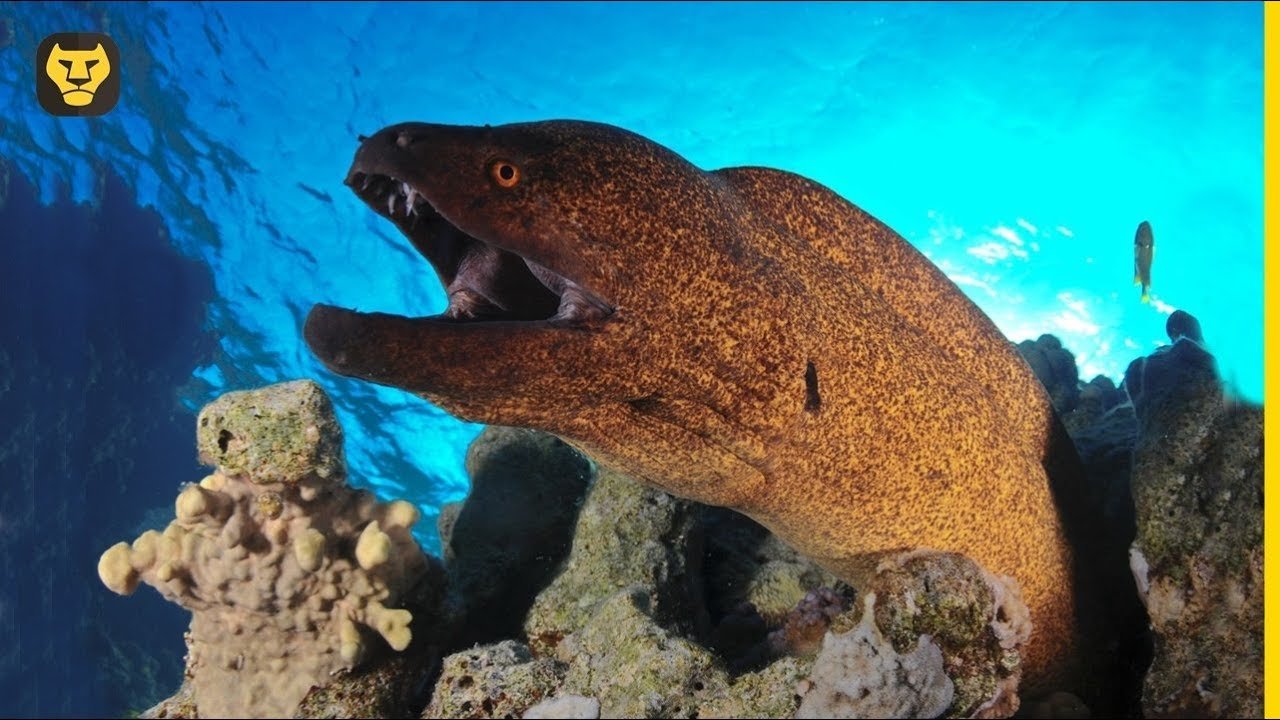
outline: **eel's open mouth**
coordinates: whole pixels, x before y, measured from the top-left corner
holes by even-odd
[[[547,321],[556,326],[575,326],[608,318],[613,312],[613,306],[572,279],[511,251],[499,248],[465,233],[440,215],[428,200],[410,182],[363,167],[358,162],[350,171],[345,183],[371,208],[395,224],[433,265],[448,295],[448,307],[440,318],[457,321]]]

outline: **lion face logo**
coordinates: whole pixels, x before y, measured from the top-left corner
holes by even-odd
[[[93,50],[63,50],[59,44],[55,44],[46,63],[45,70],[50,79],[57,85],[62,94],[65,103],[74,107],[88,106],[93,100],[94,94],[100,85],[111,73],[111,63],[103,47],[100,42]]]
[[[108,36],[96,33],[60,33],[48,37],[42,42],[37,55],[37,75],[37,94],[42,106],[54,115],[88,116],[104,114],[114,106],[119,96],[120,84],[118,74],[119,52]]]

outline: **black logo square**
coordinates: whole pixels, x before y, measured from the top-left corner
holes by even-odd
[[[119,100],[122,72],[117,45],[106,35],[99,33],[56,33],[45,38],[38,47],[35,66],[36,93],[39,102],[46,111],[55,116],[100,116],[111,110]]]

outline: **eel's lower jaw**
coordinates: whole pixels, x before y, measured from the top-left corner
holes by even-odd
[[[518,419],[514,416],[484,415],[484,407],[501,410],[512,396],[543,384],[566,382],[548,370],[568,355],[579,359],[597,357],[601,332],[567,332],[553,320],[475,322],[457,321],[442,317],[411,318],[383,313],[362,313],[320,303],[312,308],[303,327],[304,338],[314,355],[333,373],[414,392],[462,418],[478,422]],[[587,382],[585,375],[568,382]],[[588,322],[585,327],[598,329],[598,325]]]
[[[312,308],[304,324],[303,335],[312,352],[332,373],[418,393],[436,391],[451,384],[451,377],[458,372],[460,348],[444,334],[438,341],[432,342],[430,332],[423,333],[423,320],[378,313],[361,313],[320,303]]]
[[[304,340],[315,356],[330,370],[340,375],[360,376],[360,361],[351,352],[363,339],[363,329],[358,321],[359,313],[325,304],[318,304],[313,306],[304,323],[303,332]]]
[[[338,374],[416,392],[438,389],[458,367],[481,360],[478,346],[491,344],[480,338],[479,343],[467,342],[458,335],[465,326],[493,329],[512,323],[464,323],[441,317],[410,318],[386,313],[364,313],[325,304],[316,304],[309,313],[303,328],[304,339],[315,356],[330,370]],[[493,356],[501,351],[491,346],[486,354]],[[516,323],[522,326],[532,326],[536,323]]]

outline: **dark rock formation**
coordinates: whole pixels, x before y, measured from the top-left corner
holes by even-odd
[[[470,445],[466,462],[472,489],[465,502],[454,510],[442,511],[438,522],[453,595],[469,619],[464,630],[466,643],[483,643],[519,636],[522,621],[536,595],[550,583],[570,549],[579,508],[593,474],[589,460],[554,436],[526,429],[489,427]]]
[[[1176,342],[1182,336],[1201,344],[1205,343],[1199,322],[1193,315],[1181,310],[1176,310],[1171,314],[1166,323],[1166,332],[1172,341]]]
[[[1214,359],[1192,335],[1199,336],[1198,325],[1189,315],[1169,322],[1172,344],[1129,365],[1124,382],[1133,401],[1138,427],[1131,480],[1137,515],[1137,535],[1131,556],[1134,573],[1148,610],[1155,637],[1155,655],[1143,689],[1143,711],[1152,717],[1260,717],[1262,709],[1262,596],[1263,408],[1226,399]]]
[[[1079,377],[1074,355],[1064,348],[1058,338],[1049,334],[1044,334],[1034,341],[1022,341],[1017,347],[1037,377],[1047,389],[1053,404],[1059,413],[1064,413],[1075,406],[1079,393]]]

